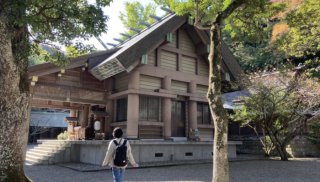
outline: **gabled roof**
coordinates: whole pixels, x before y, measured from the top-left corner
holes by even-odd
[[[165,17],[159,22],[148,28],[141,33],[118,46],[119,50],[109,57],[100,63],[94,66],[90,66],[90,71],[97,79],[102,80],[117,74],[124,71],[130,72],[134,67],[138,65],[136,61],[140,59],[142,55],[148,53],[148,51],[163,42],[165,37],[167,33],[172,32],[187,22],[187,17],[183,16],[178,16],[174,14],[170,14]],[[239,64],[224,42],[222,45],[222,55],[224,59],[225,64],[232,75],[236,80],[240,75],[242,71]],[[192,26],[192,32],[198,35],[204,45],[210,44],[210,37],[207,31],[197,30]]]
[[[90,71],[94,76],[100,80],[103,80],[114,75],[123,71],[127,71],[127,72],[131,71],[134,67],[134,61],[138,60],[142,55],[147,53],[149,49],[158,43],[158,42],[163,41],[166,34],[185,23],[188,17],[182,16],[177,16],[174,14],[168,14],[163,20],[155,24],[123,44],[122,44],[120,49],[115,53],[99,64],[91,69]]]

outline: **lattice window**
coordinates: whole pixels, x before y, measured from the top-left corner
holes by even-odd
[[[211,124],[212,122],[211,114],[210,112],[209,105],[206,103],[198,103],[197,106],[197,120],[198,124]]]
[[[160,103],[160,98],[156,97],[148,96],[140,96],[139,99],[139,119],[143,121],[159,121]]]
[[[116,103],[116,112],[117,110],[116,117],[116,121],[119,122],[123,121],[127,121],[127,98],[120,98],[122,99],[118,99]]]

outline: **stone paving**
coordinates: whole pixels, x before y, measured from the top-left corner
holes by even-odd
[[[320,159],[318,158],[309,159],[308,157],[303,159],[296,159],[286,162],[275,160],[260,160],[238,161],[230,162],[230,181],[233,182],[320,182]],[[145,168],[127,169],[125,175],[125,181],[149,181],[153,182],[158,181],[166,181],[168,182],[179,181],[207,182],[211,181],[212,171],[212,164],[194,164],[190,165],[181,165],[175,166],[155,167]],[[60,166],[52,165],[49,166],[45,165],[43,166],[25,166],[25,173],[35,182],[112,182],[111,170],[107,170],[92,172],[81,172]]]

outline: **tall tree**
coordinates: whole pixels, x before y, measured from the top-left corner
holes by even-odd
[[[141,24],[141,22],[146,22],[144,23],[151,24],[155,22],[156,21],[152,18],[148,16],[151,15],[155,15],[156,13],[156,8],[155,4],[151,3],[148,4],[144,6],[138,1],[134,2],[126,2],[125,5],[125,12],[120,12],[120,16],[119,17],[122,22],[127,30],[126,34],[132,35],[136,34],[136,32],[132,30],[130,30],[130,28],[134,28],[140,30],[146,28],[146,25]]]
[[[287,15],[284,22],[287,26],[281,33],[278,40],[278,44],[277,48],[285,54],[287,58],[291,60],[294,64],[303,63],[307,66],[307,74],[310,76],[315,76],[320,78],[320,38],[319,34],[320,30],[320,23],[317,17],[320,17],[320,4],[318,0],[301,0],[301,4],[300,4],[293,10],[289,13]]]
[[[76,43],[72,40],[82,38],[87,39],[93,36],[97,36],[107,29],[106,22],[108,17],[103,14],[102,8],[109,5],[111,0],[97,0],[91,4],[84,0],[2,0],[0,7],[0,181],[9,182],[19,182],[30,181],[24,174],[23,167],[27,141],[30,111],[30,95],[27,70],[28,68],[28,56],[32,53],[38,53],[38,43],[50,44],[53,42],[59,42],[60,44],[69,45]],[[62,56],[60,51],[56,51],[50,60],[61,60]]]
[[[269,0],[213,0],[186,0],[182,1],[172,0],[156,0],[157,3],[168,5],[172,10],[181,15],[190,14],[195,18],[194,25],[198,28],[210,31],[210,52],[208,57],[209,61],[209,85],[207,97],[214,123],[214,140],[213,151],[214,155],[213,160],[213,182],[229,182],[228,146],[228,119],[227,114],[223,107],[223,103],[221,97],[221,77],[220,77],[222,57],[221,49],[222,35],[221,31],[228,24],[231,30],[236,30],[235,35],[240,36],[244,36],[252,40],[262,34],[263,30],[263,23],[275,13],[278,8],[275,8]]]

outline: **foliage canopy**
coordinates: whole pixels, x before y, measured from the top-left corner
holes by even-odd
[[[122,22],[127,30],[127,34],[132,35],[136,34],[136,32],[132,30],[130,30],[130,28],[134,28],[139,30],[143,30],[146,26],[140,23],[143,22],[150,24],[154,23],[155,21],[154,19],[149,17],[149,15],[155,15],[156,5],[151,3],[150,3],[145,6],[143,6],[140,2],[136,1],[137,2],[126,2],[125,5],[125,12],[120,12],[120,16],[119,17]]]
[[[59,65],[65,65],[66,58],[59,49],[56,43],[67,46],[73,45],[80,50],[88,49],[88,47],[82,43],[82,40],[87,40],[93,36],[98,36],[103,32],[107,32],[107,22],[108,18],[103,11],[103,7],[110,4],[111,0],[97,0],[90,3],[85,0],[32,0],[19,0],[15,1],[5,0],[0,8],[1,12],[6,15],[8,28],[14,38],[24,34],[27,36],[30,43],[24,44],[24,49],[18,51],[15,55],[19,60],[31,55],[33,56],[33,60],[40,58],[45,58],[45,61],[55,62]],[[45,53],[40,44],[49,46],[53,48],[49,56]]]
[[[276,48],[277,46],[278,51],[282,52],[285,56],[291,60],[293,64],[297,64],[302,63],[306,65],[307,71],[307,76],[320,77],[320,39],[319,35],[320,29],[320,23],[318,19],[320,15],[320,4],[318,0],[305,0],[287,15],[284,22],[288,25],[288,29],[282,32],[278,38]]]

